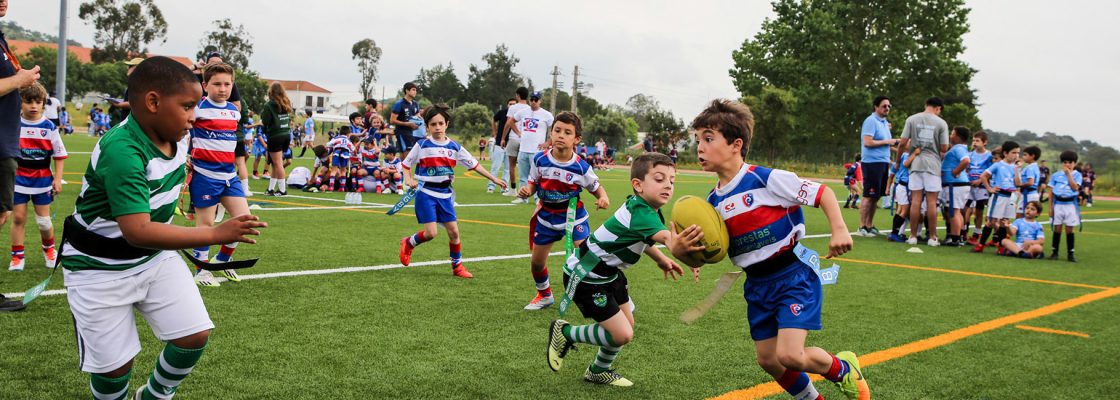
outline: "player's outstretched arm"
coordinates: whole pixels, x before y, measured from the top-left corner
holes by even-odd
[[[489,171],[482,167],[481,163],[476,163],[475,167],[472,169],[485,177],[496,185],[500,187],[504,190],[508,187],[507,183],[503,180],[496,177],[489,173]]]
[[[842,255],[852,249],[853,245],[853,241],[843,219],[839,205],[834,192],[827,186],[822,186],[822,193],[820,202],[820,206],[829,222],[831,231],[831,238],[829,244],[829,252],[826,258],[830,258]]]
[[[600,185],[597,190],[591,193],[596,197],[596,205],[597,209],[608,209],[610,206],[610,201],[604,186]]]
[[[655,241],[664,245],[670,249],[670,253],[678,260],[684,263],[693,269],[695,279],[699,280],[699,267],[703,266],[703,261],[691,255],[706,248],[699,243],[703,238],[703,232],[697,225],[693,225],[678,233],[674,223],[672,229],[659,232],[651,237]]]
[[[664,278],[667,279],[671,278],[678,281],[678,277],[683,276],[683,269],[675,262],[654,246],[650,246],[643,252],[648,255],[664,273]],[[698,268],[693,271],[698,276]],[[661,231],[666,233],[669,231]]]
[[[254,215],[243,215],[232,218],[215,227],[185,227],[151,221],[149,213],[137,213],[116,217],[124,238],[132,245],[144,248],[167,250],[177,250],[202,246],[240,242],[255,244],[256,240],[249,238],[249,234],[255,236],[261,233],[254,228],[265,228],[267,224]]]

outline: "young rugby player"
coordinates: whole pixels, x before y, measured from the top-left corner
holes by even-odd
[[[676,235],[666,229],[660,210],[672,198],[676,173],[672,160],[666,155],[658,153],[645,153],[634,160],[631,169],[631,183],[634,194],[565,261],[564,275],[565,287],[569,284],[576,269],[588,271],[576,287],[572,300],[580,310],[583,316],[595,320],[594,324],[574,326],[563,320],[555,320],[550,324],[547,356],[549,367],[558,372],[572,343],[585,343],[600,346],[595,359],[585,372],[584,379],[593,383],[617,386],[633,386],[632,382],[610,368],[622,347],[631,341],[634,335],[634,318],[628,293],[628,281],[623,271],[639,261],[643,253],[649,255],[664,272],[666,278],[677,279],[683,272],[682,268],[659,250],[651,246],[657,242],[675,249],[674,254],[687,255],[689,251],[703,249],[696,243],[703,235],[695,225]],[[694,277],[698,277],[698,270],[693,269]]]
[[[257,235],[266,224],[247,214],[230,219],[216,227],[183,227],[171,223],[177,198],[185,178],[185,164],[189,142],[185,138],[194,120],[195,108],[201,99],[201,88],[195,75],[185,66],[169,58],[157,56],[142,61],[128,78],[131,117],[108,132],[95,146],[73,214],[67,218],[61,254],[68,302],[73,316],[78,345],[80,370],[91,374],[89,386],[95,399],[122,399],[126,397],[134,358],[141,349],[134,314],[137,310],[151,326],[157,339],[166,342],[148,382],[134,393],[136,399],[171,398],[182,381],[191,373],[206,347],[213,324],[185,263],[174,250],[234,242],[256,243],[245,235]]]
[[[345,180],[345,174],[349,170],[350,158],[350,153],[354,151],[354,147],[350,140],[351,127],[344,126],[339,129],[339,134],[330,140],[325,146],[331,154],[329,188],[326,190],[335,191],[343,191],[338,184]]]
[[[49,98],[46,90],[40,83],[35,83],[28,87],[19,90],[22,101],[19,138],[20,148],[20,157],[16,160],[18,165],[15,176],[11,234],[12,259],[9,267],[9,271],[22,271],[25,265],[24,254],[25,228],[28,218],[28,202],[33,203],[35,220],[40,233],[43,254],[48,268],[54,268],[56,263],[55,237],[51,218],[50,206],[54,196],[61,192],[61,188],[64,169],[64,161],[68,156],[57,126],[44,116],[44,104]],[[51,169],[51,159],[54,165],[53,176]]]
[[[1078,195],[1082,181],[1082,174],[1075,169],[1079,155],[1073,151],[1064,151],[1060,154],[1061,170],[1052,175],[1048,184],[1051,192],[1051,208],[1050,213],[1053,229],[1052,250],[1049,260],[1057,260],[1059,247],[1061,242],[1061,233],[1063,226],[1067,242],[1067,259],[1071,262],[1076,262],[1074,251],[1074,227],[1081,225]]]
[[[910,198],[911,194],[908,186],[909,174],[909,168],[913,161],[912,153],[902,153],[899,158],[897,168],[894,172],[895,180],[895,186],[891,189],[896,211],[892,223],[891,235],[887,239],[893,242],[903,243],[907,242],[906,234],[901,230],[909,217]],[[921,151],[921,147],[916,147],[911,151],[916,153]]]
[[[754,117],[745,105],[727,100],[715,100],[692,121],[691,128],[696,131],[698,158],[702,169],[716,173],[719,180],[707,199],[725,220],[731,239],[728,254],[734,264],[743,269],[747,276],[744,288],[751,337],[755,342],[757,363],[796,399],[821,399],[806,373],[818,374],[839,385],[842,392],[851,399],[870,399],[870,393],[855,354],[847,351],[834,355],[818,347],[804,347],[808,331],[821,329],[822,281],[815,269],[816,254],[798,243],[806,231],[801,206],[821,207],[830,225],[831,236],[827,258],[841,255],[851,250],[853,244],[834,193],[827,186],[800,178],[791,172],[744,163],[754,131]]]
[[[381,187],[379,178],[380,156],[381,151],[376,143],[375,138],[368,137],[362,141],[362,146],[359,152],[361,169],[357,171],[359,181],[367,176],[378,181],[375,192],[381,192]],[[364,185],[358,184],[358,192],[364,192]]]
[[[574,146],[582,136],[582,123],[577,114],[570,112],[562,112],[557,116],[549,134],[552,145],[552,149],[538,153],[533,157],[527,182],[519,191],[518,196],[524,199],[536,194],[539,199],[538,207],[530,221],[531,273],[536,286],[537,296],[523,309],[538,310],[551,306],[554,302],[546,263],[553,243],[565,240],[566,216],[571,198],[578,199],[581,191],[586,190],[595,196],[597,209],[609,208],[609,199],[592,167],[574,153]],[[579,201],[576,206],[572,239],[575,246],[579,246],[590,234],[587,211]]]
[[[235,70],[226,63],[215,63],[207,66],[203,74],[206,95],[194,109],[194,122],[190,132],[190,155],[188,163],[193,173],[189,186],[192,203],[195,207],[197,226],[208,227],[214,224],[219,203],[233,216],[250,214],[243,187],[237,174],[234,156],[237,139],[236,134],[240,113],[233,103],[227,101],[232,91]],[[210,271],[197,269],[195,277],[197,284],[204,286],[221,286]],[[237,242],[224,243],[212,262],[228,262],[236,248]],[[194,248],[193,257],[202,260],[209,260],[209,245]],[[233,269],[223,272],[229,280],[237,282],[241,280]]]
[[[981,174],[981,182],[991,195],[988,214],[988,221],[977,244],[971,251],[977,253],[982,252],[990,235],[995,232],[994,240],[998,245],[1006,235],[1008,222],[1015,216],[1015,207],[1013,195],[1017,194],[1017,183],[1020,179],[1017,164],[1021,147],[1014,141],[1005,141],[1001,147],[1003,157],[1001,161],[993,163],[988,169]]]
[[[415,209],[417,220],[424,228],[415,234],[402,238],[400,242],[399,260],[403,265],[409,266],[413,249],[419,245],[432,239],[437,235],[437,224],[443,225],[449,237],[450,256],[453,275],[462,278],[474,277],[461,262],[461,242],[454,205],[454,192],[451,186],[454,176],[454,167],[459,163],[480,174],[504,189],[508,186],[504,181],[493,176],[481,166],[468,150],[447,136],[446,130],[451,120],[448,106],[440,104],[428,108],[423,115],[424,121],[431,138],[419,140],[402,163],[402,167],[409,172],[404,175],[405,183],[411,188],[417,188],[418,180],[426,183],[415,196]]]
[[[1036,146],[1029,146],[1022,149],[1021,156],[1023,163],[1019,170],[1019,190],[1021,194],[1021,199],[1017,202],[1016,209],[1016,218],[1022,218],[1025,212],[1025,208],[1026,204],[1032,201],[1040,201],[1040,193],[1038,189],[1042,181],[1041,172],[1037,162],[1041,154],[1041,149]]]
[[[380,169],[378,172],[381,177],[382,188],[381,193],[386,194],[391,193],[395,189],[398,195],[404,195],[402,184],[402,159],[398,157],[398,151],[396,147],[391,146],[383,150],[384,158]]]
[[[985,131],[978,131],[973,134],[972,149],[968,156],[970,163],[968,174],[970,189],[969,199],[965,209],[964,220],[966,228],[974,213],[975,222],[967,244],[974,246],[978,243],[981,229],[984,224],[984,211],[987,206],[989,194],[980,181],[980,176],[993,162],[993,152],[987,150],[988,137]]]
[[[1044,256],[1043,244],[1045,239],[1042,226],[1036,220],[1041,210],[1041,204],[1037,201],[1030,201],[1026,207],[1024,217],[1016,219],[1009,227],[1009,237],[1002,240],[999,254],[1009,256],[1015,256],[1023,258],[1040,258]]]
[[[958,126],[953,129],[950,135],[950,149],[944,156],[942,162],[942,189],[939,195],[944,208],[943,216],[946,220],[947,229],[946,238],[944,245],[950,247],[959,247],[965,245],[962,238],[964,234],[962,230],[964,218],[962,212],[970,192],[967,172],[970,162],[968,155],[968,143],[971,138],[971,131],[967,128]],[[934,237],[935,233],[931,232],[929,236]]]

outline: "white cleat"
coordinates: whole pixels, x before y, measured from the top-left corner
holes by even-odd
[[[529,202],[527,201],[529,200],[522,198],[519,197],[510,202],[513,204],[525,204]]]
[[[195,280],[197,285],[202,286],[207,286],[216,287],[220,286],[220,282],[214,276],[211,271],[201,270],[195,274]]]
[[[935,238],[930,238],[927,243],[928,246],[932,247],[936,247],[940,246],[940,242]]]
[[[9,271],[16,272],[20,272],[24,270],[25,260],[21,258],[17,259],[13,257],[9,267]]]
[[[554,304],[554,296],[549,296],[545,297],[538,294],[533,300],[524,307],[524,310],[541,310],[549,307]]]
[[[906,244],[911,245],[917,245],[917,238],[915,237],[911,237],[906,240]]]

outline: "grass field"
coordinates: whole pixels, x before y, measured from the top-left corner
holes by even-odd
[[[455,183],[459,203],[472,206],[458,208],[466,263],[476,279],[452,278],[447,262],[446,234],[418,248],[412,259],[423,266],[396,268],[398,239],[418,229],[412,215],[385,216],[385,208],[344,208],[340,192],[274,199],[258,195],[248,200],[263,207],[255,212],[270,223],[257,246],[241,245],[236,258],[262,258],[258,266],[242,273],[256,279],[201,290],[216,326],[205,356],[180,390],[180,399],[452,398],[475,399],[582,398],[670,399],[691,398],[788,398],[756,364],[745,320],[745,307],[739,286],[695,325],[682,325],[677,316],[709,292],[719,274],[735,269],[728,263],[706,266],[700,283],[665,281],[648,259],[628,271],[637,322],[635,341],[625,347],[614,366],[637,385],[627,389],[597,387],[582,381],[582,372],[595,354],[589,346],[569,354],[564,370],[553,374],[545,363],[546,327],[557,311],[527,312],[520,309],[535,295],[528,270],[527,225],[532,207],[507,205],[509,198],[485,193],[483,179],[463,173]],[[1120,359],[1120,277],[1115,266],[1120,225],[1120,204],[1102,201],[1085,211],[1086,224],[1077,241],[1080,263],[1021,260],[969,253],[963,249],[921,247],[924,254],[907,253],[905,246],[869,238],[855,238],[855,249],[836,262],[843,266],[838,285],[825,287],[824,330],[810,334],[809,343],[832,351],[853,350],[861,356],[874,395],[883,399],[1112,398],[1120,387],[1113,375]],[[23,312],[0,314],[0,399],[89,399],[88,376],[79,372],[71,318],[64,295],[47,295]],[[0,269],[0,292],[19,293],[48,276],[40,252],[29,250],[26,272],[14,273]],[[68,160],[65,191],[58,202],[57,227],[71,211],[89,155],[76,153]],[[161,346],[143,321],[138,322],[144,347],[134,368],[133,389],[148,378]],[[612,210],[591,212],[593,229],[629,194],[627,169],[600,173],[612,201]],[[705,195],[714,182],[709,176],[683,175],[678,178],[677,195]],[[806,210],[809,235],[828,233],[821,211]],[[65,138],[70,152],[89,152],[94,141],[80,134]],[[392,204],[398,196],[364,194],[365,202]],[[816,383],[827,399],[842,396],[831,383]],[[827,238],[810,238],[803,243],[819,250],[826,248]],[[561,279],[558,256],[551,259],[553,284]],[[383,266],[356,272],[328,271],[341,267]],[[856,227],[856,210],[844,210],[850,229]],[[878,227],[888,227],[888,212],[880,210]],[[38,249],[37,233],[27,238],[28,249]],[[287,276],[294,271],[319,271],[325,274]],[[251,181],[254,191],[263,191],[267,181]],[[49,289],[62,289],[62,278],[56,276]],[[581,322],[576,311],[567,318]]]

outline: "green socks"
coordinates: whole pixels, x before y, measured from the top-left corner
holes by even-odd
[[[90,385],[94,400],[122,400],[127,398],[129,382],[131,375],[131,370],[126,374],[117,378],[109,378],[99,374],[90,374]]]
[[[591,373],[599,373],[610,369],[611,365],[623,346],[616,346],[613,339],[608,331],[598,324],[589,324],[591,325],[574,326],[568,325],[563,327],[563,333],[566,338],[574,342],[585,343],[600,346],[596,359],[590,367]]]
[[[173,395],[180,384],[192,370],[197,363],[206,347],[195,349],[182,349],[168,342],[161,354],[154,370],[147,382],[147,387],[143,394],[143,400],[150,400],[168,398]]]

